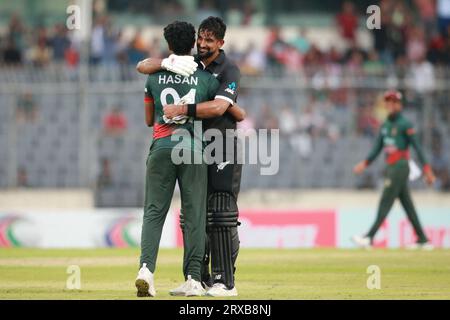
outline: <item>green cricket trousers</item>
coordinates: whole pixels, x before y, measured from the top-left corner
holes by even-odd
[[[183,233],[184,249],[183,272],[186,279],[189,274],[194,280],[201,281],[200,272],[205,249],[206,209],[207,177],[207,164],[183,164],[175,165],[171,159],[172,148],[163,149],[151,150],[147,159],[144,212],[141,239],[141,248],[140,267],[144,262],[152,273],[154,273],[163,225],[170,206],[176,182],[177,180],[180,189],[182,208],[185,221],[185,229]],[[180,152],[194,152],[187,150],[183,150]]]
[[[386,169],[386,175],[384,188],[381,199],[379,204],[377,216],[375,221],[367,235],[371,239],[373,239],[376,233],[387,216],[393,205],[395,200],[399,197],[401,204],[406,212],[407,216],[413,227],[418,238],[418,242],[421,243],[427,242],[427,238],[422,228],[412,200],[408,184],[409,172],[409,166],[408,161],[402,160],[393,165],[388,165]]]

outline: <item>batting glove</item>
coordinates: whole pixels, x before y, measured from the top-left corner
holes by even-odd
[[[179,124],[185,124],[189,117],[185,115],[180,115],[173,117],[175,118],[170,119],[163,115],[163,121],[164,119],[165,123],[172,124],[172,123]],[[181,98],[177,105],[180,105],[193,103],[195,102],[195,98],[192,95],[190,90],[190,93],[187,94]]]
[[[186,77],[192,75],[197,69],[198,65],[194,60],[194,56],[178,56],[172,53],[169,57],[162,60],[161,67],[164,69]]]

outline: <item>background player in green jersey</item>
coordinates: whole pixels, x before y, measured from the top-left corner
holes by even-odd
[[[209,73],[198,69],[190,76],[184,77],[165,70],[149,75],[146,85],[145,96],[146,124],[153,127],[153,139],[147,161],[144,213],[141,240],[141,246],[140,269],[136,280],[137,296],[156,296],[153,277],[163,225],[171,202],[176,181],[179,185],[185,222],[183,237],[184,243],[183,271],[186,281],[181,287],[171,291],[171,295],[181,292],[185,296],[194,296],[203,295],[205,291],[201,284],[201,268],[205,247],[206,202],[207,182],[207,167],[202,158],[202,130],[200,125],[199,132],[195,132],[194,119],[186,117],[179,123],[175,123],[164,117],[163,106],[168,103],[178,103],[182,100],[190,98],[190,103],[197,103],[213,99],[220,83]],[[164,36],[168,43],[169,49],[175,54],[185,56],[190,54],[195,42],[195,29],[191,24],[184,22],[175,22],[164,28]],[[190,153],[189,163],[176,164],[173,160],[174,150],[177,154]],[[194,162],[194,158],[201,161]]]
[[[384,149],[386,156],[386,176],[383,193],[380,201],[376,220],[367,234],[363,236],[355,236],[351,239],[359,246],[366,247],[370,247],[372,243],[376,233],[387,216],[396,198],[398,197],[414,229],[418,239],[416,244],[410,247],[414,248],[432,249],[425,234],[421,225],[413,203],[408,185],[409,169],[409,145],[414,148],[423,167],[423,171],[426,182],[430,185],[434,184],[435,178],[433,172],[425,157],[416,135],[415,130],[411,122],[402,115],[402,96],[400,92],[396,91],[387,91],[384,96],[385,104],[388,110],[388,117],[381,127],[380,131],[372,150],[366,159],[357,164],[353,169],[356,174],[361,174],[378,155]]]

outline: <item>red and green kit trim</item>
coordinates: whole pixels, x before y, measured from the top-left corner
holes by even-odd
[[[416,132],[411,122],[400,113],[397,113],[386,120],[381,127],[374,145],[366,160],[367,165],[374,161],[381,151],[383,150],[385,154],[385,161],[387,165],[394,165],[400,162],[407,162],[410,158],[409,146],[412,146],[416,152],[419,160],[423,167],[423,171],[431,170],[424,154],[421,146],[417,138]]]

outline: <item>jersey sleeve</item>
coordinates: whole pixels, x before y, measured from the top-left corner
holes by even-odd
[[[150,79],[150,75],[147,79],[144,90],[144,97],[145,101],[152,100],[153,102],[153,96],[151,90],[151,85],[150,87],[151,82]]]
[[[369,154],[366,158],[366,163],[369,164],[373,162],[377,157],[381,151],[383,147],[383,137],[380,129],[380,132],[379,132],[375,142]]]
[[[417,154],[419,160],[422,165],[422,166],[427,167],[428,163],[420,143],[419,142],[417,136],[416,131],[412,124],[408,121],[406,124],[405,133],[410,144],[415,150]]]
[[[233,65],[227,68],[223,71],[224,73],[219,87],[214,98],[218,99],[222,99],[228,101],[232,106],[237,98],[239,85],[240,81],[240,72],[238,67]]]

